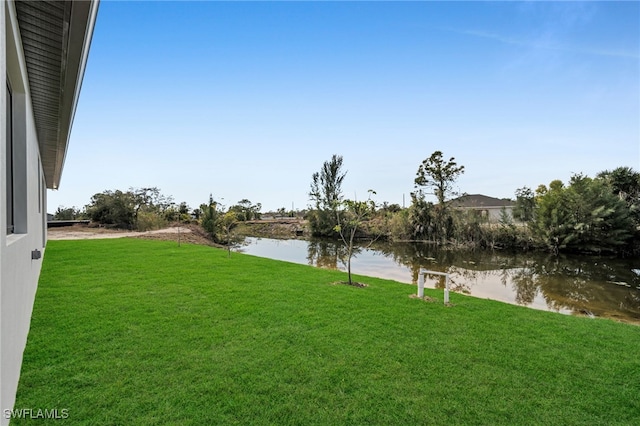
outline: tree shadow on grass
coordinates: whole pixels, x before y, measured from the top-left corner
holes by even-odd
[[[350,283],[349,281],[336,281],[330,284],[335,285],[345,285],[354,287],[363,288],[368,287],[369,285],[365,283],[357,282],[354,281]]]

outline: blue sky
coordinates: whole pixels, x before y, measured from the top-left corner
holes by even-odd
[[[345,197],[365,198],[369,188],[377,191],[376,201],[402,204],[404,195],[408,207],[417,167],[437,149],[466,167],[457,185],[460,192],[512,198],[517,188],[549,183],[553,178],[567,181],[573,172],[593,174],[622,165],[640,169],[640,2],[316,2],[126,2],[102,0],[59,191],[49,191],[48,211],[53,213],[59,205],[84,207],[93,194],[107,190],[154,186],[195,208],[212,195],[227,206],[245,198],[263,204],[263,210],[307,207],[310,178],[332,154],[342,155],[347,173],[343,186]]]

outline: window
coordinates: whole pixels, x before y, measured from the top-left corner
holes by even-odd
[[[40,185],[41,190],[39,196],[41,203],[42,208],[41,212],[42,216],[42,245],[43,249],[46,245],[47,227],[47,220],[46,197],[46,185],[43,176],[40,180],[41,184]]]
[[[42,189],[41,180],[42,182],[41,175],[41,162],[39,157],[38,160],[38,209],[38,213],[41,213],[42,209],[42,196],[41,198]]]
[[[6,65],[6,91],[5,102],[2,106],[5,110],[5,116],[0,118],[5,121],[5,149],[2,153],[6,167],[5,176],[6,182],[5,189],[5,197],[6,211],[1,212],[6,217],[6,227],[4,231],[7,235],[24,234],[28,233],[28,194],[32,191],[28,191],[28,159],[26,118],[27,104],[25,75],[20,67],[18,43],[16,39],[12,20],[5,20]],[[8,11],[9,3],[4,2],[5,10],[5,17],[9,15]]]
[[[12,93],[8,83],[7,82],[6,91],[6,174],[6,202],[7,234],[13,234],[15,229],[14,216],[15,201],[14,196],[14,161],[13,126],[13,108]]]
[[[42,173],[42,163],[40,158],[38,158],[38,212],[41,218],[42,228],[41,235],[42,233],[42,247],[44,248],[46,245],[47,215],[46,210],[46,202],[45,195],[46,187]]]

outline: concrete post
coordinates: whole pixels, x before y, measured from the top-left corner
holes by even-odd
[[[444,297],[444,304],[449,304],[449,295],[450,279],[449,274],[446,274],[445,284]]]
[[[444,304],[449,304],[450,275],[450,274],[442,272],[436,271],[432,271],[424,269],[421,269],[419,273],[418,282],[418,297],[424,297],[424,288],[426,279],[425,276],[428,275],[444,276],[445,278],[444,300]]]

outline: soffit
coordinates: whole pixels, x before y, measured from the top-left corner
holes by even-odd
[[[60,181],[72,125],[85,67],[98,5],[98,1],[48,1],[16,1],[15,6],[27,71],[29,86],[43,169],[47,187],[57,189]]]

